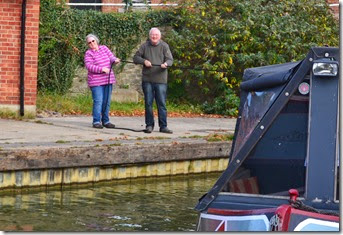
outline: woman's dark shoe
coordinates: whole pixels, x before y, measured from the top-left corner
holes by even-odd
[[[109,128],[115,128],[115,125],[111,123],[106,123],[108,124],[104,124],[104,127]]]
[[[101,129],[104,127],[99,123],[95,123],[94,125],[93,123],[93,128]]]
[[[174,132],[166,127],[163,128],[162,129],[161,127],[160,132],[164,133],[171,134]]]

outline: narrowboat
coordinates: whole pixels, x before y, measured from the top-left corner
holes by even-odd
[[[196,231],[204,232],[215,231],[340,231],[339,190],[340,192],[339,167],[340,146],[339,141],[339,103],[340,93],[339,64],[340,58],[339,49],[332,47],[315,47],[310,49],[305,58],[300,61],[246,69],[243,74],[240,90],[240,104],[228,166],[208,192],[200,198],[195,208],[199,213]]]

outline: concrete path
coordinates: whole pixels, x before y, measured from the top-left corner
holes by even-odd
[[[193,141],[201,136],[207,136],[214,133],[233,133],[235,127],[236,119],[224,118],[168,118],[168,127],[173,130],[173,134],[160,133],[158,127],[150,134],[120,129],[98,129],[92,128],[91,124],[92,118],[89,116],[66,116],[62,117],[52,117],[38,118],[26,121],[20,121],[0,119],[0,128],[1,132],[0,139],[0,149],[5,150],[23,148],[28,148],[47,147],[51,146],[55,147],[60,145],[65,147],[70,146],[94,145],[94,141],[100,144],[115,140],[126,142],[141,140],[150,141],[173,141],[178,140],[189,141]],[[137,130],[141,130],[145,128],[144,117],[111,117],[111,122],[115,124],[117,128],[128,128]]]

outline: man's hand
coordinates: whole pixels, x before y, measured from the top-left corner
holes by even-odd
[[[169,66],[168,65],[165,61],[165,63],[161,64],[161,68],[165,69]]]
[[[152,67],[152,65],[150,61],[146,60],[145,59],[144,64],[146,67]]]

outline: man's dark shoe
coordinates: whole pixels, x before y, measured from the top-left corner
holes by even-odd
[[[108,124],[104,124],[104,127],[109,128],[113,128],[111,129],[115,128],[115,125],[111,123],[106,123]]]
[[[93,128],[101,129],[104,127],[99,123],[95,123],[97,124],[93,124]]]
[[[160,132],[164,133],[171,134],[174,132],[166,127],[163,128],[162,129],[161,127]]]
[[[147,126],[145,130],[143,131],[146,133],[152,133],[153,129],[153,127],[151,126]]]

